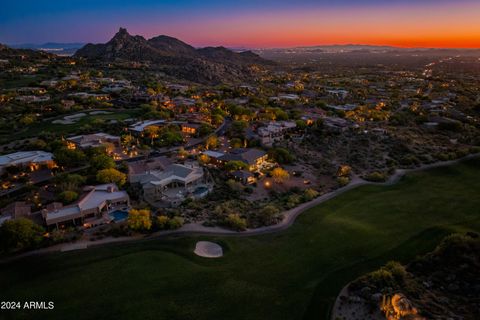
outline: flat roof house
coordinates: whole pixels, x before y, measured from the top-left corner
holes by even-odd
[[[110,143],[117,147],[121,146],[121,137],[115,136],[105,133],[99,132],[101,133],[97,133],[85,135],[81,135],[67,138],[68,143],[68,147],[73,149],[77,148],[84,149],[95,147],[100,147],[106,144],[106,143]]]
[[[55,225],[57,229],[60,224],[70,223],[82,225],[91,221],[102,220],[105,222],[110,220],[107,214],[114,209],[120,207],[124,208],[129,206],[129,197],[126,191],[119,190],[115,184],[106,184],[84,188],[87,192],[82,198],[72,205],[64,206],[60,203],[53,203],[41,212],[47,226]]]
[[[293,121],[279,121],[277,122],[270,122],[264,126],[258,128],[257,132],[261,142],[263,145],[270,146],[274,143],[283,140],[285,133],[292,130],[296,128],[296,123]]]
[[[128,179],[130,183],[136,183],[141,181],[148,174],[153,171],[163,171],[169,166],[173,164],[171,160],[163,155],[158,157],[150,158],[136,161],[128,163]]]
[[[147,127],[152,126],[158,126],[166,124],[166,120],[148,120],[144,121],[138,122],[130,126],[129,129],[131,131],[138,134],[142,133]]]
[[[48,152],[40,151],[22,151],[0,156],[0,173],[3,173],[6,168],[10,166],[14,166],[29,167],[33,171],[37,169],[40,165],[45,165],[51,168],[55,165],[53,158],[53,154]]]
[[[185,200],[188,196],[193,195],[203,185],[206,189],[203,168],[195,163],[190,163],[188,164],[174,164],[167,166],[163,171],[152,171],[145,175],[140,182],[142,186],[144,193],[146,199],[153,202],[160,201],[172,206],[176,206]]]

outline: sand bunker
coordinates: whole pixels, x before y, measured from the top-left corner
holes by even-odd
[[[199,256],[209,258],[218,258],[223,256],[223,250],[221,246],[215,243],[206,241],[200,241],[196,243],[196,247],[195,248],[194,253]]]

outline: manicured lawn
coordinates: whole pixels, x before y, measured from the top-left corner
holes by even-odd
[[[90,115],[88,110],[86,111],[80,111],[71,114],[82,113],[86,113],[87,115],[81,118],[76,122],[72,124],[55,124],[50,121],[39,121],[33,124],[26,129],[7,135],[0,136],[0,139],[8,140],[9,141],[33,137],[43,133],[52,132],[50,133],[65,134],[74,134],[81,127],[87,125],[91,125],[95,128],[94,120],[103,120],[106,122],[113,120],[121,121],[129,118],[133,118],[139,115],[139,109],[133,109],[131,110],[123,110],[119,111],[113,110],[107,110],[111,114],[104,114]],[[58,118],[59,119],[63,118],[63,116]]]
[[[26,258],[7,265],[0,265],[1,300],[43,300],[55,302],[55,310],[7,313],[12,317],[30,319],[195,319],[326,319],[333,300],[343,286],[361,274],[377,268],[389,260],[409,261],[417,255],[431,250],[443,236],[452,232],[480,231],[480,160],[474,160],[461,165],[412,174],[391,187],[367,186],[353,190],[304,213],[289,230],[281,233],[251,237],[180,237],[110,246],[82,251]],[[201,238],[219,242],[227,250],[224,258],[211,260],[199,258],[192,254],[195,242]]]

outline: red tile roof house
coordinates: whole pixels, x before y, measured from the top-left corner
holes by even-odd
[[[65,224],[82,225],[87,224],[91,226],[105,223],[111,220],[108,213],[118,208],[124,209],[129,207],[130,200],[126,191],[122,191],[114,184],[105,184],[85,188],[87,192],[79,201],[72,205],[64,206],[60,203],[52,203],[45,209],[41,211],[47,227],[53,226],[58,227]]]

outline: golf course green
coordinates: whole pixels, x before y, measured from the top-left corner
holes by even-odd
[[[356,188],[303,213],[287,231],[250,237],[226,236],[182,236],[104,246],[80,251],[31,256],[0,265],[1,301],[54,301],[54,310],[33,310],[0,311],[8,319],[207,319],[211,320],[256,319],[328,319],[330,310],[336,296],[345,284],[366,272],[374,270],[390,260],[406,262],[434,248],[443,237],[453,232],[480,231],[480,160],[474,159],[457,165],[408,174],[393,186],[368,185]],[[225,255],[217,260],[197,257],[193,252],[197,240],[212,241],[221,244]]]

